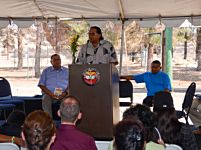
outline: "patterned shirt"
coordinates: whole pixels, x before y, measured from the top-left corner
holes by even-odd
[[[181,135],[181,144],[177,144],[180,145],[183,149],[184,150],[198,150],[198,147],[195,137],[190,128],[189,125],[183,124],[182,122],[181,131],[180,129]]]
[[[80,51],[78,55],[77,62],[79,64],[103,64],[119,62],[117,60],[117,56],[114,48],[112,44],[109,42],[105,40],[101,40],[99,44],[96,48],[94,48],[91,42],[88,42],[82,46]]]
[[[47,67],[47,68],[43,70],[41,77],[39,81],[38,85],[42,85],[47,86],[45,87],[53,93],[54,93],[55,88],[62,88],[62,91],[65,91],[66,90],[68,86],[69,76],[69,72],[67,68],[63,67],[62,67],[58,70],[56,70],[52,67]]]

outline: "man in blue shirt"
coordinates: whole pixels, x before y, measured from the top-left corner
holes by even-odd
[[[69,73],[68,69],[62,66],[61,65],[61,60],[59,55],[57,54],[55,54],[51,56],[51,62],[52,66],[48,67],[45,69],[43,71],[39,81],[38,85],[41,89],[43,94],[42,103],[42,107],[45,112],[48,112],[52,117],[52,102],[56,102],[62,99],[66,96],[68,95]]]
[[[137,75],[121,76],[122,79],[133,80],[135,80],[137,84],[138,83],[145,83],[147,91],[147,97],[143,100],[143,104],[144,104],[150,107],[153,105],[153,97],[155,94],[156,93],[160,91],[165,91],[169,92],[172,90],[169,76],[165,73],[161,71],[161,63],[157,60],[156,60],[152,62],[151,67],[151,72],[147,72],[140,74]]]

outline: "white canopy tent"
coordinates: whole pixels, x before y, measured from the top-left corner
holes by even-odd
[[[201,14],[201,0],[0,0],[0,19],[3,20],[10,18],[21,20],[30,20],[36,18],[61,18],[86,19],[126,19],[133,19],[146,22],[146,25],[148,20],[156,20],[160,17],[166,22],[175,22],[187,19],[193,20],[196,22],[200,20]]]
[[[3,27],[11,19],[19,25],[19,27],[23,27],[30,26],[31,22],[35,22],[35,19],[41,20],[45,19],[66,18],[71,18],[74,20],[79,20],[84,19],[93,21],[108,20],[122,20],[122,44],[121,55],[124,48],[124,21],[134,20],[139,22],[142,27],[154,27],[159,20],[164,23],[166,27],[170,27],[179,26],[187,18],[193,25],[197,26],[201,26],[201,0],[0,0],[0,27]],[[120,71],[121,69],[122,61],[122,57],[120,57]]]

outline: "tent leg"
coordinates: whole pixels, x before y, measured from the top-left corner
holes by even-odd
[[[122,67],[123,53],[125,49],[125,35],[124,22],[126,21],[122,20],[122,24],[121,37],[121,44],[120,57],[120,62],[119,71],[119,75],[121,75],[122,71]]]

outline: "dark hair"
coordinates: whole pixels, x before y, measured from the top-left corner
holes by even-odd
[[[102,32],[100,28],[96,26],[91,26],[90,29],[96,29],[96,33],[101,35],[100,39],[98,40],[103,40],[104,39],[102,35]]]
[[[45,150],[50,142],[56,131],[55,125],[52,119],[49,114],[41,110],[37,110],[35,111],[30,113],[26,118],[22,129],[25,139],[27,147],[30,150]]]
[[[161,64],[161,62],[157,60],[155,60],[151,63],[154,64],[162,65]]]
[[[156,115],[157,113],[157,123],[158,123],[157,127],[161,134],[161,136],[165,143],[181,145],[181,132],[180,134],[181,126],[182,124],[178,121],[175,110],[174,108],[162,108],[164,109],[157,110]]]
[[[51,54],[51,59],[53,59],[53,57],[58,56],[60,57],[61,56],[57,54],[53,54],[52,56]]]
[[[145,131],[146,135],[146,141],[148,142],[152,140],[153,140],[153,135],[154,137],[153,132],[154,128],[156,125],[156,118],[153,112],[151,112],[150,108],[144,105],[138,104],[134,106],[132,106],[126,110],[123,114],[123,118],[124,120],[127,119],[131,118],[136,119],[136,118],[140,120],[143,124],[146,132]]]
[[[115,142],[114,144],[116,149],[119,150],[143,150],[144,146],[145,138],[144,134],[144,130],[143,126],[139,121],[123,120],[116,125],[114,134],[115,138]]]
[[[7,119],[7,124],[11,125],[15,125],[17,127],[21,128],[22,124],[23,125],[25,118],[25,113],[23,111],[17,110],[15,110],[11,112]]]
[[[79,101],[76,97],[72,96],[67,96],[66,98],[61,101],[60,108],[61,120],[64,121],[71,122],[73,123],[77,118],[80,111],[80,105]]]

